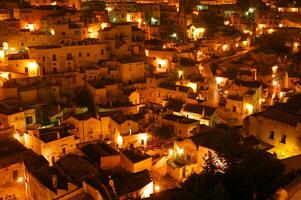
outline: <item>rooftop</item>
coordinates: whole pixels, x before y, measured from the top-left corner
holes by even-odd
[[[91,163],[86,159],[83,157],[77,155],[71,154],[67,154],[67,155],[58,160],[55,164],[56,167],[63,171],[65,176],[68,177],[69,181],[73,182],[77,184],[81,184],[81,181],[88,177],[92,177],[100,174],[100,169],[96,166]]]
[[[177,89],[181,92],[183,92],[187,93],[191,88],[189,87],[178,85],[174,84],[176,83],[168,82],[164,82],[158,85],[160,86],[157,87],[162,88],[176,91]]]
[[[0,159],[3,159],[1,158],[12,156],[19,153],[23,152],[27,150],[20,142],[13,138],[5,138],[7,139],[0,140]]]
[[[191,119],[181,116],[170,114],[167,115],[166,114],[163,118],[163,119],[178,122],[176,123],[189,124],[198,122],[197,120]]]
[[[57,140],[61,138],[64,138],[69,136],[73,136],[73,135],[69,133],[69,130],[75,129],[73,128],[75,127],[68,124],[68,126],[66,125],[59,126],[55,126],[48,128],[40,129],[38,130],[40,134],[39,138],[44,142],[46,143]]]
[[[85,144],[85,145],[80,147],[82,152],[90,159],[97,163],[98,165],[100,162],[100,158],[102,157],[119,155],[119,152],[118,152],[114,149],[108,145],[100,142],[96,142],[98,143],[91,143]]]
[[[151,158],[150,156],[141,152],[134,150],[123,150],[122,153],[123,154],[129,159],[133,162],[136,163],[146,159]]]
[[[259,116],[262,116],[272,120],[287,124],[296,127],[297,125],[297,124],[301,123],[301,116],[294,114],[289,113],[284,111],[271,108],[261,113],[258,113]]]
[[[191,104],[189,103],[184,106],[184,111],[188,112],[195,113],[203,115],[204,113],[204,116],[209,116],[209,117],[213,115],[217,108],[215,107],[211,107],[198,104]]]
[[[121,172],[114,173],[113,172],[112,177],[114,181],[116,191],[119,196],[123,195],[137,191],[141,189],[147,185],[152,182],[152,180],[150,174],[148,170],[143,170],[143,171],[135,173],[131,173],[123,171]]]
[[[112,85],[120,83],[119,82],[115,80],[100,80],[98,81],[88,81],[88,83],[92,86],[97,89],[105,88],[105,86]]]

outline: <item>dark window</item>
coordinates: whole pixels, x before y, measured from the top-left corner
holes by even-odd
[[[52,163],[53,165],[55,161],[55,157],[53,156],[51,157]]]
[[[54,61],[58,60],[56,58],[56,55],[54,53],[52,56],[52,60]]]
[[[282,135],[281,141],[280,142],[284,144],[286,144],[286,140],[287,136],[286,135]]]
[[[62,153],[65,154],[66,154],[66,148],[64,148],[66,147],[62,148]]]
[[[28,67],[25,67],[25,73],[28,73]]]
[[[270,131],[269,139],[274,140],[274,135],[275,135],[274,131]]]
[[[26,117],[26,124],[32,124],[33,123],[32,116],[28,116],[30,117]]]
[[[79,57],[82,57],[82,53],[80,51],[79,53]]]
[[[104,50],[101,50],[101,55],[104,55]]]
[[[13,175],[12,173],[13,177],[13,181],[14,179],[16,181],[18,178],[18,170],[13,170]]]

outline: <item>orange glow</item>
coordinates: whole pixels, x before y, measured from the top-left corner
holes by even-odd
[[[34,31],[35,29],[35,25],[33,24],[27,24],[25,27],[25,28],[31,30],[29,31]]]

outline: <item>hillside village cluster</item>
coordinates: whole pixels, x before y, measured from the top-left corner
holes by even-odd
[[[268,152],[285,164],[287,168],[301,169],[301,95],[301,57],[299,51],[301,40],[301,4],[296,1],[263,0],[258,7],[244,7],[235,0],[129,0],[125,1],[117,0],[5,0],[0,3],[0,200],[45,200],[160,199],[176,199],[171,197],[181,191],[181,185],[193,174],[202,174],[207,155],[223,153],[215,146],[216,138],[225,133],[225,127],[238,131],[243,142],[254,148]],[[282,54],[267,47],[281,41],[290,53]],[[217,156],[215,162],[222,168],[228,166]],[[284,39],[268,39],[274,34],[285,35]]]

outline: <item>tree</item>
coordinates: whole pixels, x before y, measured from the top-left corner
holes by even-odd
[[[197,199],[240,199],[251,200],[255,195],[257,199],[266,199],[271,196],[277,188],[281,187],[295,176],[284,177],[283,173],[284,169],[282,163],[271,154],[264,151],[245,146],[237,136],[237,131],[230,128],[223,133],[225,134],[220,133],[216,135],[214,143],[216,143],[213,147],[218,154],[209,154],[205,161],[203,173],[193,175],[183,184],[183,188],[194,194]],[[226,168],[223,172],[219,170],[219,166],[216,165],[216,158],[220,158],[221,156],[227,163]]]

